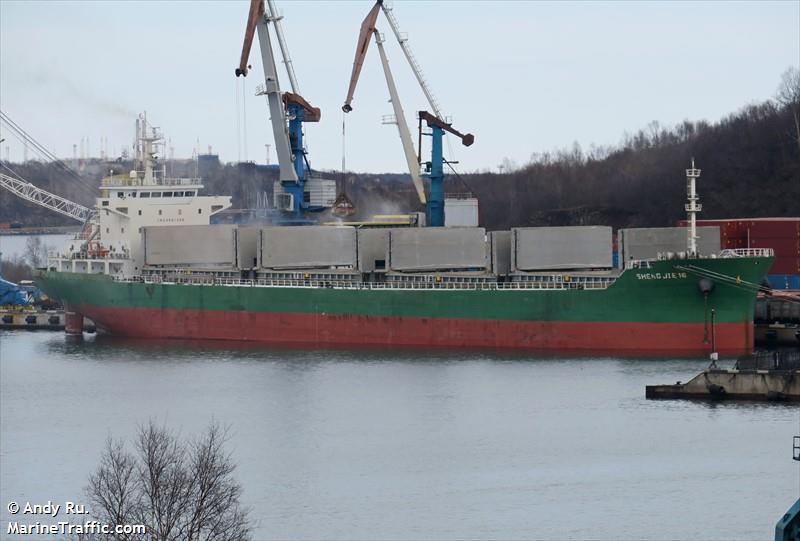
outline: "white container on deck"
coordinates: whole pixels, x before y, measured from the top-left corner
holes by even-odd
[[[612,228],[604,226],[573,226],[571,227],[547,227],[513,228],[511,236],[511,271],[516,272],[583,269],[600,269],[612,267]]]
[[[261,268],[269,269],[356,268],[357,262],[357,250],[356,229],[351,227],[315,226],[277,226],[261,228],[260,255]]]
[[[389,248],[386,260],[391,271],[408,272],[462,270],[471,270],[488,271],[490,263],[485,229],[476,227],[450,228],[446,227],[436,228],[401,228],[391,230],[389,236]]]
[[[446,196],[444,203],[444,223],[445,227],[477,227],[479,224],[479,203],[477,198],[472,197]]]

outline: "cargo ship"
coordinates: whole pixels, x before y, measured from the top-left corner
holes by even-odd
[[[701,356],[715,351],[723,355],[740,355],[752,352],[755,293],[735,282],[758,282],[766,272],[771,258],[757,254],[714,259],[656,261],[641,267],[623,270],[617,278],[555,274],[541,275],[531,282],[460,281],[438,275],[416,275],[417,280],[376,283],[335,280],[333,275],[249,280],[184,273],[171,275],[118,278],[106,275],[51,271],[41,274],[40,285],[52,296],[62,299],[72,312],[91,318],[100,329],[119,336],[260,341],[275,344],[507,348],[557,352],[616,353]],[[734,283],[719,282],[707,296],[698,285],[704,276],[734,276]]]
[[[537,351],[702,356],[714,352],[724,355],[747,354],[753,347],[753,317],[757,290],[773,261],[770,248],[716,250],[718,244],[702,251],[663,251],[641,259],[638,243],[651,247],[653,230],[647,230],[642,244],[633,230],[626,230],[624,262],[616,269],[612,262],[612,228],[598,226],[526,228],[489,232],[479,227],[240,226],[211,224],[211,217],[231,205],[228,197],[200,195],[202,185],[198,179],[168,179],[151,162],[153,135],[139,134],[145,145],[137,155],[141,166],[128,174],[104,178],[93,221],[63,249],[50,255],[47,270],[41,272],[37,282],[48,295],[62,301],[74,320],[92,319],[99,331],[126,337],[237,340],[279,344],[335,346],[499,348]],[[685,239],[690,229],[682,228],[668,238]]]
[[[411,178],[427,213],[407,220],[408,228],[365,223],[325,226],[254,226],[212,225],[211,218],[231,206],[230,198],[202,196],[199,179],[169,179],[154,161],[159,138],[143,124],[137,127],[136,166],[129,174],[104,178],[94,217],[65,249],[52,255],[38,280],[43,291],[66,304],[68,332],[79,332],[84,315],[94,321],[98,330],[129,337],[258,341],[263,343],[334,346],[495,348],[553,352],[626,353],[641,355],[740,355],[753,349],[753,317],[756,293],[774,257],[769,247],[722,250],[704,245],[696,226],[698,169],[687,170],[689,227],[667,232],[627,230],[621,261],[614,265],[611,228],[600,226],[524,228],[487,232],[476,223],[448,228],[442,137],[446,131],[470,147],[475,136],[455,130],[439,111],[389,7],[378,1],[362,23],[344,112],[352,111],[353,94],[370,38],[376,40]],[[272,193],[276,208],[294,217],[332,205],[331,181],[312,176],[303,139],[303,123],[320,121],[320,111],[299,95],[274,3],[252,0],[237,77],[249,74],[248,57],[256,32],[260,41],[267,99],[281,174]],[[383,10],[435,114],[419,110],[419,141],[430,136],[431,158],[425,163],[414,148],[375,22]],[[281,94],[269,32],[274,26],[293,91]],[[422,184],[423,176],[430,182],[427,195]],[[317,205],[313,199],[327,193]]]

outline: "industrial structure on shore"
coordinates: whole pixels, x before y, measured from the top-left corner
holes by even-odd
[[[701,173],[693,164],[687,171],[687,227],[618,231],[618,256],[615,261],[613,231],[606,226],[524,227],[488,232],[475,222],[449,228],[443,186],[445,161],[442,142],[446,131],[470,146],[475,137],[456,131],[442,116],[390,11],[379,0],[362,24],[345,110],[350,110],[358,75],[371,37],[377,42],[410,175],[427,213],[341,225],[213,225],[212,218],[231,206],[230,197],[201,195],[202,185],[198,178],[169,178],[153,157],[161,138],[143,116],[137,122],[136,167],[126,175],[112,175],[103,180],[95,209],[76,206],[18,184],[18,194],[85,222],[84,230],[62,250],[51,255],[38,281],[47,294],[66,303],[68,332],[80,332],[84,315],[101,330],[122,336],[242,340],[294,344],[507,348],[567,352],[610,352],[651,355],[741,355],[752,351],[754,303],[775,256],[771,246],[722,248],[719,226],[698,227],[697,215],[701,210],[695,184]],[[238,75],[247,75],[249,51],[257,31],[264,65],[265,85],[280,171],[273,202],[293,222],[307,224],[312,214],[349,201],[333,181],[312,174],[303,140],[303,123],[319,121],[322,114],[300,95],[273,1],[252,0]],[[383,9],[435,113],[419,111],[420,135],[431,136],[431,159],[425,162],[413,147],[375,22]],[[281,94],[269,28],[275,29],[293,90]]]

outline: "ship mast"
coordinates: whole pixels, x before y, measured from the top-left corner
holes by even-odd
[[[687,230],[687,250],[689,256],[697,256],[697,242],[698,238],[697,234],[696,215],[702,210],[702,206],[699,202],[699,197],[696,191],[696,180],[700,177],[701,173],[700,169],[695,168],[694,158],[692,158],[692,163],[691,168],[686,170],[687,188],[687,196],[688,202],[685,206],[689,226]]]

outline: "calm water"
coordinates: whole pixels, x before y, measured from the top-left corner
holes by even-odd
[[[798,497],[798,464],[790,459],[792,435],[800,434],[800,407],[763,404],[714,404],[679,401],[645,401],[644,385],[687,380],[708,363],[682,360],[543,359],[487,353],[303,351],[235,347],[221,343],[122,341],[105,337],[72,344],[61,333],[0,333],[1,525],[8,523],[7,501],[78,501],[108,436],[130,438],[138,425],[151,417],[193,435],[213,419],[232,426],[231,448],[244,489],[243,502],[252,508],[256,539],[710,539],[771,539],[777,519]]]

